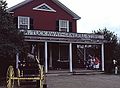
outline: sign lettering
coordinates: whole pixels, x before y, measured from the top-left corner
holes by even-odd
[[[32,30],[24,30],[23,32],[25,36],[38,36],[43,37],[41,36],[46,37],[54,37],[67,38],[71,38],[84,39],[98,39],[103,40],[104,38],[104,36],[102,35],[94,34],[90,33],[92,34],[84,33],[74,33],[64,32],[60,32],[46,31]]]

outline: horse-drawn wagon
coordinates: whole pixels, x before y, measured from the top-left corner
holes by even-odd
[[[14,84],[17,83],[18,88],[19,87],[21,86],[21,82],[23,81],[28,82],[26,81],[31,81],[32,83],[32,81],[36,82],[37,88],[46,88],[45,80],[45,76],[44,69],[43,65],[40,65],[40,63],[38,59],[30,54],[28,56],[32,58],[33,59],[29,59],[30,61],[27,60],[19,62],[18,63],[17,69],[14,68],[14,66],[10,66],[8,67],[6,80],[7,84],[7,88],[14,88]]]

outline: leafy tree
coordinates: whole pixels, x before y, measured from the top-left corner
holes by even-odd
[[[117,61],[118,66],[120,66],[120,43],[118,43],[115,48],[114,53],[114,57]]]
[[[105,50],[104,48],[105,52],[105,70],[108,72],[112,72],[112,64],[113,66],[112,60],[117,58],[116,57],[115,51],[117,44],[118,46],[117,39],[117,35],[113,34],[115,33],[110,31],[105,28],[105,29],[102,30],[100,29],[96,31],[92,31],[96,34],[103,34],[104,36],[105,41],[106,39],[105,46]]]
[[[22,54],[27,52],[27,49],[28,45],[24,42],[24,38],[23,34],[19,31],[18,30],[13,22],[14,22],[13,19],[12,15],[11,14],[7,12],[7,5],[6,1],[2,0],[0,0],[0,62],[4,64],[0,64],[3,66],[0,66],[1,67],[6,67],[7,69],[7,63],[8,65],[11,64],[15,64],[12,62],[15,62],[15,56],[18,51],[21,55]],[[13,63],[10,63],[11,62]]]
[[[108,30],[106,28],[102,30],[100,29],[96,31],[92,31],[96,34],[100,34],[104,35],[105,40],[106,40],[110,43],[114,43],[116,46],[117,42],[117,35],[113,34],[115,33]]]

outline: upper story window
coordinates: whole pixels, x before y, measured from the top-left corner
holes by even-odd
[[[18,29],[30,29],[30,17],[18,16]]]
[[[45,3],[44,3],[32,9],[35,10],[40,10],[45,11],[56,12],[55,10]]]
[[[69,21],[67,20],[59,20],[59,31],[64,32],[69,32]]]

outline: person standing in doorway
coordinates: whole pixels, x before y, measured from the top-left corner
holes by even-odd
[[[94,67],[97,71],[99,69],[100,63],[100,59],[99,61],[98,57],[95,57]]]
[[[115,75],[118,69],[117,62],[118,61],[114,59],[113,62],[113,68]]]

